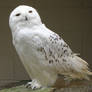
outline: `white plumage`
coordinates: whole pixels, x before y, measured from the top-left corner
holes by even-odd
[[[63,40],[59,35],[53,32],[49,29],[42,23],[39,15],[35,9],[29,6],[24,5],[20,5],[22,6],[18,6],[15,10],[14,8],[13,12],[10,14],[9,23],[12,33],[13,41],[13,45],[14,45],[19,56],[23,64],[29,75],[33,81],[30,83],[28,84],[31,84],[32,89],[36,88],[40,88],[42,86],[52,86],[55,82],[58,77],[58,74],[60,74],[72,79],[89,79],[88,75],[92,75],[88,68],[88,63],[82,59],[72,52],[72,51],[69,47]]]

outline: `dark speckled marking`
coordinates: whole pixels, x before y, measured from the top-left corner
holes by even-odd
[[[59,41],[60,40],[63,38],[59,37]]]
[[[64,50],[64,53],[68,51],[66,50]]]
[[[52,39],[49,40],[52,41]]]
[[[43,52],[45,55],[45,59],[48,60],[48,57],[47,57],[45,49],[42,47],[38,48],[37,51]]]
[[[57,59],[54,61],[59,62],[59,60]]]
[[[63,47],[67,47],[68,49],[68,45],[66,44],[64,44]]]
[[[42,52],[44,48],[40,47],[41,48],[37,48],[37,52],[38,51]]]
[[[49,56],[53,55],[52,54],[52,52],[49,48],[49,54],[50,52]]]
[[[59,47],[58,50],[59,51],[60,51]]]
[[[49,64],[53,63],[53,60],[49,60]]]
[[[57,43],[55,40],[55,45]]]
[[[62,47],[62,42],[61,45]]]
[[[67,61],[65,59],[61,59],[65,62]]]
[[[64,56],[62,55],[62,53],[60,57]]]
[[[52,45],[54,43],[52,40]]]
[[[45,59],[48,60],[48,59],[45,49],[43,49],[45,54]]]

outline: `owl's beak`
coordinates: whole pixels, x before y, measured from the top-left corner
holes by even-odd
[[[25,15],[25,20],[28,21],[28,19]]]

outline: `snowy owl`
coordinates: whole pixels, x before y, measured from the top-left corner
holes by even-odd
[[[30,85],[32,89],[44,87],[53,86],[56,81],[58,77],[58,74],[62,75],[68,78],[75,79],[89,79],[89,75],[92,75],[92,72],[90,72],[88,67],[88,63],[79,57],[74,53],[72,51],[70,48],[62,38],[57,34],[49,29],[43,24],[39,15],[35,9],[29,6],[24,5],[20,5],[11,12],[9,19],[9,24],[12,34],[13,44],[24,66],[29,75],[32,80],[32,82],[29,82],[28,85]]]

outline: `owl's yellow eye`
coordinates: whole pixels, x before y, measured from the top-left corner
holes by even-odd
[[[32,10],[30,10],[29,13],[32,13]]]
[[[20,16],[22,14],[18,13],[17,12],[16,16]]]

